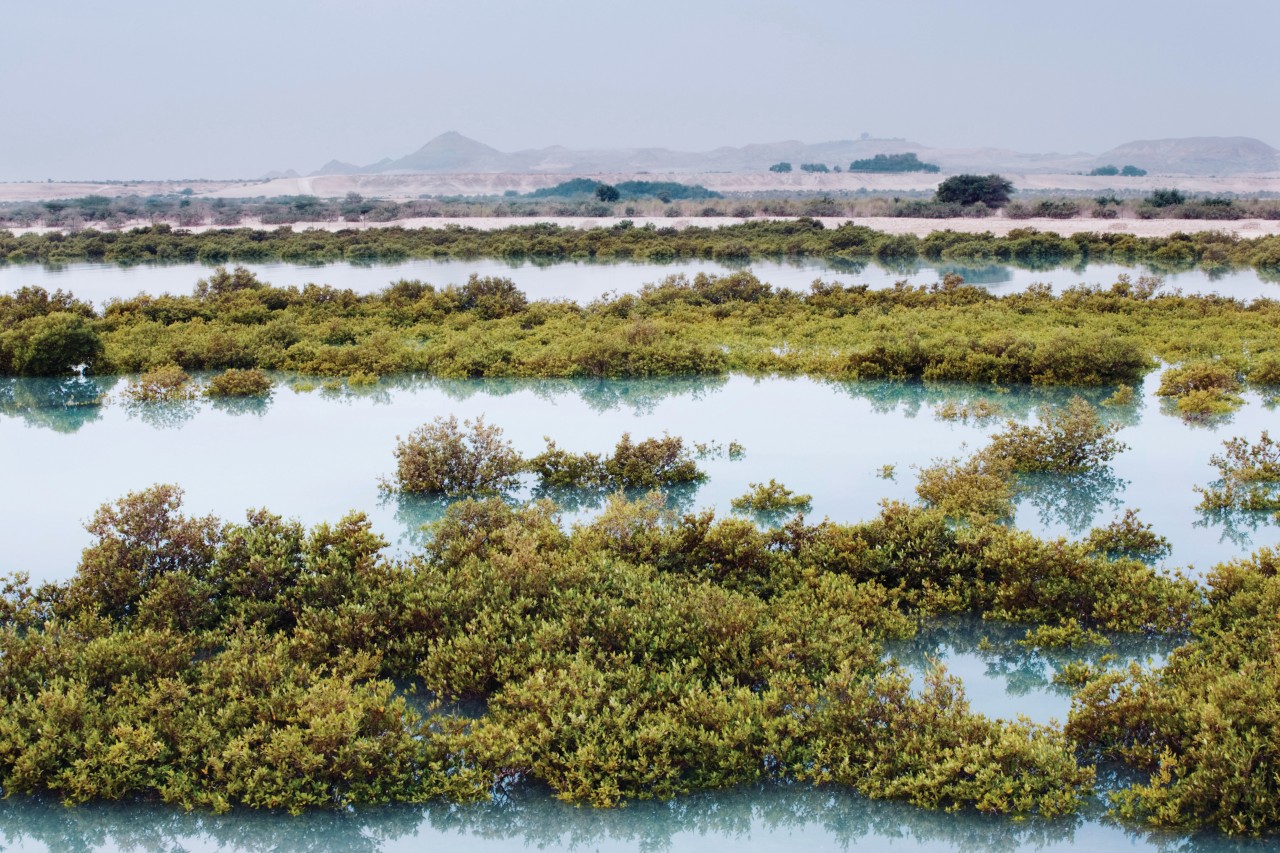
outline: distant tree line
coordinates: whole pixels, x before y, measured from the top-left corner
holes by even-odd
[[[912,152],[897,154],[877,154],[872,158],[853,161],[848,168],[850,172],[898,173],[917,172],[936,173],[940,171],[940,167],[934,164],[920,161],[916,153]]]
[[[1139,177],[1147,175],[1147,171],[1136,166],[1132,165],[1126,165],[1122,167],[1117,167],[1113,165],[1106,165],[1095,168],[1088,173],[1091,176],[1112,176]]]

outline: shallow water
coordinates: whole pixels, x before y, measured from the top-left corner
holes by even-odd
[[[971,283],[985,286],[997,293],[1021,291],[1033,282],[1051,283],[1058,292],[1081,283],[1111,285],[1121,273],[1134,278],[1147,273],[1144,269],[1110,264],[1040,270],[1001,265],[974,267],[920,263],[888,267],[880,264],[820,259],[761,260],[748,264],[729,264],[707,260],[684,260],[667,264],[646,262],[560,262],[549,264],[498,259],[419,259],[390,264],[368,265],[341,263],[308,266],[283,263],[243,264],[262,280],[278,286],[300,286],[311,283],[351,289],[359,293],[374,293],[401,279],[417,279],[440,287],[465,282],[470,274],[504,276],[512,279],[532,299],[569,299],[583,304],[610,292],[634,292],[671,274],[723,274],[745,267],[775,287],[806,291],[816,278],[851,285],[864,283],[878,290],[905,279],[919,286],[938,282],[946,273],[958,273]],[[190,293],[197,280],[207,276],[213,267],[194,263],[173,265],[71,264],[57,268],[32,265],[0,265],[0,293],[10,293],[23,286],[40,286],[50,291],[60,288],[99,305],[109,298],[129,298],[140,293]],[[1217,293],[1244,299],[1261,297],[1280,298],[1280,284],[1260,278],[1255,269],[1211,273],[1198,269],[1164,275],[1167,290],[1177,288],[1186,293]]]
[[[298,392],[284,376],[270,400],[131,406],[120,401],[124,379],[0,380],[0,467],[7,488],[0,489],[0,573],[23,570],[37,579],[67,579],[89,537],[81,525],[99,505],[158,482],[179,483],[186,491],[186,512],[239,519],[247,509],[261,506],[312,525],[360,509],[401,553],[421,542],[420,525],[443,513],[440,501],[389,497],[379,489],[379,476],[392,474],[396,439],[437,416],[479,417],[499,426],[523,455],[538,454],[547,435],[567,450],[605,452],[627,431],[637,440],[666,433],[714,446],[701,464],[708,480],[674,493],[680,509],[713,507],[721,513],[752,484],[775,478],[795,491],[813,495],[812,515],[849,523],[876,515],[880,499],[914,500],[915,466],[977,450],[1008,416],[1029,423],[1040,405],[1060,406],[1072,395],[1070,390],[1023,387],[1000,393],[971,385],[734,377],[642,381],[512,380],[444,381],[393,377],[372,387]],[[1219,562],[1280,541],[1280,530],[1264,513],[1209,519],[1197,512],[1194,486],[1212,481],[1209,458],[1230,435],[1256,436],[1275,421],[1275,411],[1254,393],[1237,414],[1213,424],[1190,426],[1153,394],[1157,379],[1153,374],[1132,406],[1101,411],[1125,425],[1119,435],[1129,446],[1104,474],[1087,477],[1042,477],[1027,484],[1014,523],[1041,534],[1077,537],[1134,507],[1174,546],[1167,563],[1201,572]],[[942,420],[939,405],[985,400],[1000,406],[1002,417],[980,423]],[[590,514],[600,505],[576,493],[559,493],[570,520]],[[746,447],[742,459],[728,458],[730,440]],[[1096,403],[1109,389],[1082,391]]]
[[[412,551],[422,538],[417,525],[440,515],[439,502],[386,499],[376,479],[391,472],[395,439],[437,415],[486,416],[526,455],[539,451],[545,434],[572,451],[606,451],[627,430],[637,438],[663,433],[719,444],[701,464],[709,479],[673,498],[683,508],[711,506],[722,512],[750,483],[774,478],[813,496],[813,514],[847,522],[874,515],[880,498],[913,499],[914,466],[975,449],[1001,424],[942,420],[936,412],[944,403],[994,402],[1006,416],[1028,422],[1039,406],[1064,404],[1071,391],[1017,387],[1002,393],[972,386],[735,377],[652,381],[446,381],[396,378],[370,388],[294,391],[298,377],[282,376],[271,400],[137,408],[120,402],[121,379],[0,381],[0,573],[24,568],[39,579],[66,579],[88,537],[80,525],[98,505],[155,482],[177,482],[186,489],[186,511],[235,518],[256,505],[311,523],[335,519],[351,508],[367,511],[397,552]],[[1265,842],[1235,842],[1216,835],[1152,834],[1107,822],[1099,802],[1074,819],[1015,821],[969,813],[951,815],[866,799],[846,790],[762,786],[601,811],[568,806],[535,789],[480,806],[427,805],[290,816],[240,811],[225,815],[188,813],[157,804],[93,804],[73,809],[37,799],[0,799],[0,851],[209,850],[356,851],[566,849],[578,850],[883,849],[918,851],[1118,849],[1173,851],[1250,851],[1275,848]],[[1126,426],[1119,436],[1132,446],[1114,460],[1111,475],[1081,483],[1045,477],[1021,501],[1016,523],[1042,533],[1077,535],[1135,505],[1175,546],[1169,564],[1195,563],[1198,569],[1280,539],[1280,530],[1263,518],[1235,519],[1233,529],[1198,516],[1192,486],[1209,480],[1208,456],[1230,435],[1256,436],[1275,416],[1255,394],[1231,420],[1191,427],[1155,399],[1152,376],[1132,407],[1102,410]],[[1159,664],[1170,649],[1167,641],[1132,637],[1084,651],[1043,653],[1017,646],[1024,628],[956,618],[885,649],[920,679],[933,659],[962,679],[974,710],[994,716],[1064,721],[1071,694],[1051,678],[1067,660],[1095,660],[1102,654]],[[744,458],[731,461],[724,449],[732,439],[746,446]],[[593,513],[590,502],[567,511],[570,519]],[[885,464],[897,466],[892,480],[881,476]],[[1084,392],[1096,402],[1106,389]]]
[[[224,815],[189,813],[157,805],[94,804],[68,809],[56,803],[23,799],[0,800],[0,850],[70,853],[84,851],[273,851],[301,853],[446,850],[455,851],[571,850],[586,853],[614,851],[698,851],[887,850],[921,853],[1004,851],[1128,850],[1167,853],[1243,853],[1275,849],[1274,842],[1228,839],[1210,834],[1151,833],[1106,822],[1096,805],[1074,819],[1016,821],[972,813],[953,814],[919,809],[901,803],[868,800],[842,789],[762,786],[695,795],[664,803],[634,803],[618,809],[600,810],[561,804],[542,792],[528,792],[490,804],[466,806],[438,804],[295,816],[239,811]]]

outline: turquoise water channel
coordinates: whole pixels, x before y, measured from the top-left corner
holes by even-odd
[[[36,579],[67,579],[89,539],[82,525],[99,505],[156,482],[173,482],[186,489],[185,511],[237,519],[260,505],[310,524],[335,520],[351,509],[367,513],[394,553],[410,553],[424,541],[420,526],[443,512],[440,502],[389,497],[377,480],[393,471],[395,439],[437,416],[480,417],[499,426],[522,454],[537,454],[546,435],[568,450],[606,452],[627,431],[636,439],[667,433],[707,445],[704,482],[671,496],[678,508],[730,511],[730,500],[771,477],[813,497],[813,517],[847,522],[871,517],[882,499],[914,500],[915,467],[978,449],[1006,418],[1032,423],[1039,408],[1061,406],[1076,392],[1097,403],[1112,389],[1061,389],[748,377],[631,381],[385,379],[372,387],[325,386],[282,374],[270,399],[139,407],[122,401],[123,378],[0,379],[0,572],[27,571]],[[481,806],[436,805],[289,816],[265,813],[191,814],[149,804],[96,804],[73,809],[31,798],[0,800],[0,850],[417,850],[437,846],[453,850],[718,850],[722,849],[1063,850],[1075,848],[1198,851],[1267,849],[1263,843],[1229,841],[1216,835],[1154,834],[1110,823],[1097,803],[1077,817],[1051,822],[929,812],[895,803],[872,802],[846,791],[764,786],[602,811],[567,806],[534,789]],[[1265,515],[1210,518],[1198,513],[1195,486],[1213,479],[1209,458],[1232,435],[1254,438],[1275,423],[1275,402],[1250,391],[1241,411],[1216,421],[1190,425],[1153,394],[1157,379],[1152,374],[1129,406],[1100,408],[1129,446],[1103,474],[1080,478],[1046,477],[1026,484],[1014,523],[1042,535],[1078,537],[1133,507],[1173,544],[1165,566],[1200,574],[1215,564],[1280,542],[1280,528]],[[1017,646],[1023,628],[952,619],[885,651],[919,674],[935,659],[963,680],[975,711],[1008,718],[1020,713],[1040,722],[1066,719],[1071,693],[1051,683],[1061,665],[1099,652],[1045,654]],[[1161,662],[1170,649],[1165,641],[1132,636],[1101,650],[1125,660]],[[943,407],[981,402],[998,406],[1000,416],[980,422],[942,418]],[[566,523],[592,515],[598,505],[570,493],[555,496],[566,503]],[[726,453],[731,440],[746,449],[739,459]],[[534,496],[527,482],[516,498]]]

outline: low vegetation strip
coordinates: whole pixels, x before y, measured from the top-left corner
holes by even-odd
[[[717,227],[693,226],[681,229],[634,226],[626,220],[612,226],[583,229],[546,224],[525,225],[489,230],[460,226],[414,229],[396,227],[337,230],[255,230],[244,228],[193,233],[162,224],[128,231],[86,231],[14,234],[0,229],[0,260],[15,263],[65,263],[85,261],[129,264],[151,262],[198,262],[213,263],[279,261],[302,263],[395,261],[408,258],[483,257],[666,261],[687,258],[738,260],[784,257],[814,257],[893,261],[921,259],[976,263],[1014,263],[1035,266],[1056,266],[1103,262],[1151,264],[1164,269],[1251,267],[1270,273],[1280,272],[1280,236],[1241,238],[1216,231],[1147,238],[1112,232],[1084,232],[1067,237],[1019,228],[1002,237],[943,230],[924,237],[892,235],[849,223],[829,229],[813,218],[762,220]],[[907,215],[937,217],[964,215],[966,195],[953,202],[921,202]],[[839,215],[836,210],[813,215]]]
[[[508,279],[472,277],[465,285],[442,288],[403,280],[372,296],[321,286],[276,288],[240,269],[218,269],[189,296],[146,296],[110,302],[100,311],[66,293],[30,288],[0,298],[0,375],[57,375],[83,364],[97,374],[134,373],[172,365],[185,370],[288,370],[335,377],[418,373],[442,377],[660,377],[734,372],[798,374],[841,379],[893,378],[1066,385],[1130,384],[1162,361],[1210,366],[1239,380],[1270,384],[1280,375],[1280,303],[1263,299],[1248,303],[1217,296],[1161,295],[1154,281],[1121,279],[1109,288],[1075,287],[1056,295],[1046,285],[999,297],[952,276],[939,285],[873,290],[818,282],[806,293],[775,289],[750,274],[672,276],[635,294],[606,297],[591,303],[532,302]]]

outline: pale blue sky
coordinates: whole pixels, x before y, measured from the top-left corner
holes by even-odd
[[[254,177],[270,169],[313,170],[332,157],[361,164],[406,154],[440,132],[453,129],[505,151],[558,144],[576,148],[658,146],[690,150],[792,139],[812,142],[872,135],[902,137],[930,146],[994,146],[1029,151],[1101,151],[1132,139],[1203,135],[1252,135],[1280,148],[1280,3],[1275,0],[1077,0],[1057,6],[1024,0],[880,1],[651,0],[624,4],[581,0],[413,2],[406,0],[226,0],[197,4],[144,0],[13,2],[0,12],[0,180],[104,178]]]

